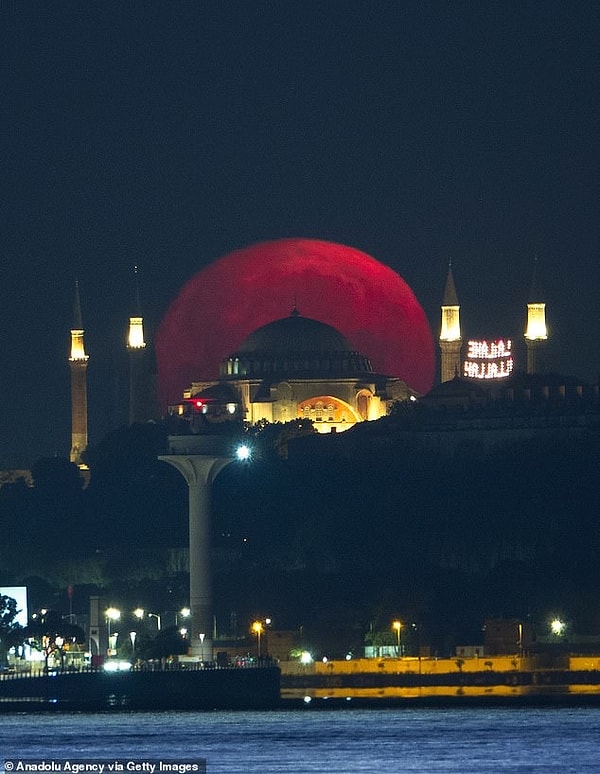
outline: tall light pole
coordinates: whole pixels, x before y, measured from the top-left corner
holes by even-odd
[[[257,620],[252,623],[251,630],[256,634],[257,640],[257,655],[259,659],[261,656],[261,635],[263,631],[263,626],[262,622]]]
[[[177,612],[176,613],[176,626],[178,626],[179,622],[179,617],[185,618],[189,618],[191,614],[191,611],[189,607],[183,607],[182,609]]]
[[[402,625],[401,621],[395,620],[392,624],[392,629],[396,631],[397,637],[397,656],[402,657],[401,635]]]
[[[113,607],[109,607],[105,612],[105,616],[107,624],[107,631],[108,649],[111,649],[111,621],[117,621],[120,619],[121,613],[118,609]]]
[[[148,612],[141,608],[137,608],[132,612],[138,619],[142,620],[145,616],[149,617],[153,617],[157,619],[157,628],[159,632],[161,629],[161,618],[160,614]]]

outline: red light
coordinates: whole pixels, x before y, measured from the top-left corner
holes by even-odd
[[[203,406],[203,402],[201,400],[197,400],[196,402],[195,400],[195,404],[197,408],[201,408]]]

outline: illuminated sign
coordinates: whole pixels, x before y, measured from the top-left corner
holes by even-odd
[[[512,340],[499,339],[490,342],[483,340],[469,340],[467,358],[464,363],[463,374],[466,378],[487,379],[498,379],[507,377],[513,372],[514,363],[512,352]]]

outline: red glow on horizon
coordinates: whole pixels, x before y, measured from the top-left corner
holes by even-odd
[[[252,245],[220,258],[189,280],[165,314],[156,336],[156,351],[162,404],[179,400],[183,390],[193,381],[217,379],[221,361],[234,352],[250,333],[259,327],[288,315],[296,302],[299,313],[336,327],[362,354],[368,356],[377,372],[404,379],[415,390],[425,394],[432,386],[435,368],[433,340],[425,314],[410,288],[398,274],[361,251],[339,244],[307,239],[286,239]]]

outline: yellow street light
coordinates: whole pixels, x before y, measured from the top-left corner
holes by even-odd
[[[392,624],[392,629],[396,631],[397,637],[397,655],[402,657],[401,634],[402,626],[402,622],[398,620],[394,620]]]
[[[251,631],[256,634],[257,638],[257,654],[260,659],[261,653],[261,634],[263,633],[264,629],[262,622],[257,620],[252,623],[251,627]]]

